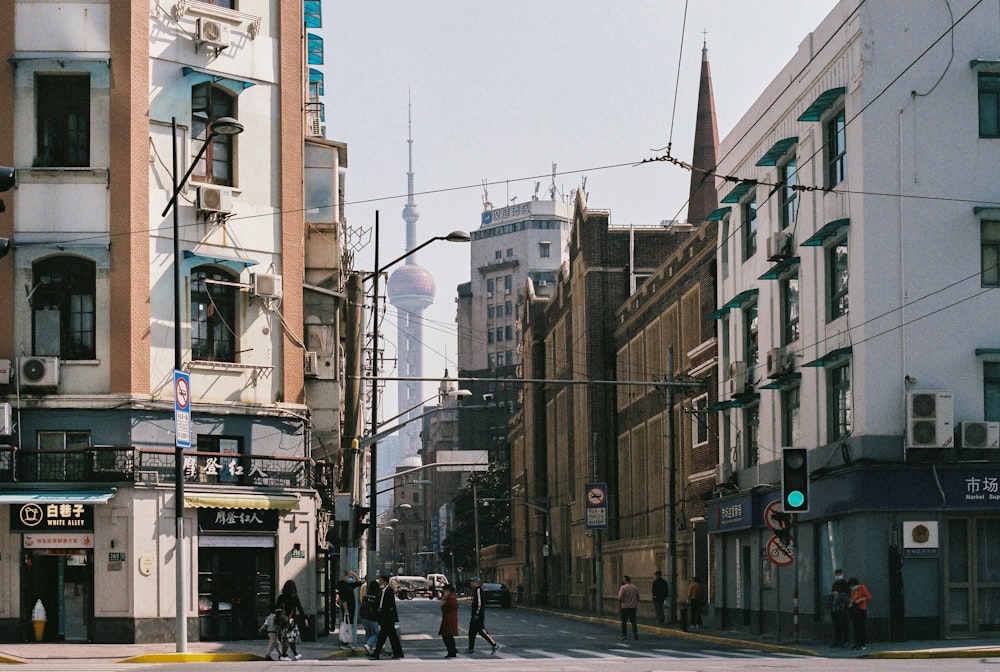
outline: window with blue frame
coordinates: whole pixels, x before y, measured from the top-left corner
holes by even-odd
[[[303,8],[304,10],[304,23],[307,28],[322,28],[322,17],[321,0],[304,0]]]
[[[756,197],[754,196],[740,203],[741,215],[741,223],[743,235],[743,261],[746,261],[753,257],[757,249],[757,220]]]
[[[825,128],[826,188],[832,189],[843,181],[846,177],[846,120],[845,111],[843,108],[826,121]]]

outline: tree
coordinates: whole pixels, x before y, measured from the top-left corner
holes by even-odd
[[[481,548],[510,542],[510,519],[511,503],[509,481],[509,465],[505,463],[491,463],[486,471],[473,472],[468,479],[465,486],[459,489],[452,501],[454,508],[454,525],[442,544],[441,559],[447,567],[454,552],[454,565],[472,569],[476,566],[475,549],[476,544],[475,523],[476,513],[474,509],[473,486],[478,504],[479,538]]]

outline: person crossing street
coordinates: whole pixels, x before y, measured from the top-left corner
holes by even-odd
[[[469,628],[469,642],[466,654],[473,654],[477,635],[481,635],[492,647],[491,653],[496,653],[500,646],[492,635],[485,629],[485,607],[480,578],[477,576],[470,578],[470,587],[472,591],[472,613]]]

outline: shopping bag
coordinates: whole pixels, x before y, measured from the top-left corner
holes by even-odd
[[[354,625],[347,620],[346,615],[340,624],[339,635],[339,640],[341,644],[351,644],[354,640]]]

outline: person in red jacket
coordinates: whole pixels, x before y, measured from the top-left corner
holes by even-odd
[[[868,603],[872,600],[872,596],[865,585],[860,583],[856,577],[852,577],[848,582],[851,590],[850,609],[854,632],[854,650],[866,650],[866,624]]]
[[[457,658],[457,651],[455,637],[459,635],[458,616],[458,603],[454,586],[447,583],[443,588],[443,595],[441,601],[442,618],[439,633],[445,644],[447,651],[446,658]]]

